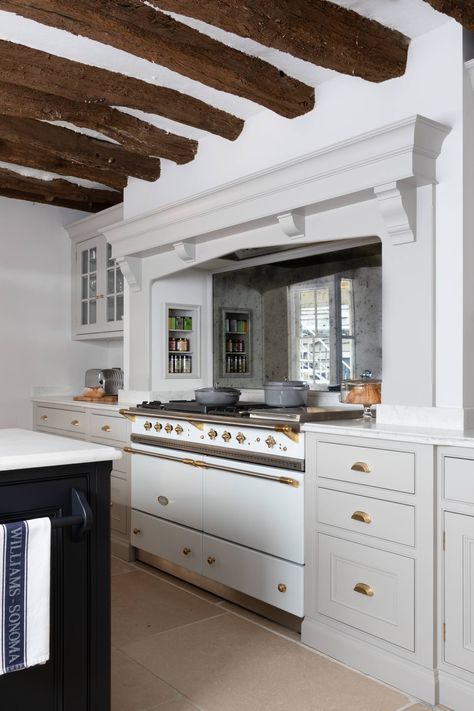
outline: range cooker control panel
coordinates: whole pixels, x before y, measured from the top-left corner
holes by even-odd
[[[132,433],[136,435],[147,435],[158,439],[172,441],[178,450],[182,442],[236,450],[242,450],[275,456],[279,456],[304,460],[304,433],[296,432],[286,423],[276,427],[250,427],[241,422],[238,426],[199,421],[198,419],[180,420],[162,417],[136,415],[135,420],[132,424]]]

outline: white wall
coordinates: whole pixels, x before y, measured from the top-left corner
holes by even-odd
[[[70,240],[62,226],[86,215],[81,212],[1,198],[0,207],[0,427],[32,427],[32,408],[30,399],[34,387],[59,387],[77,393],[83,388],[85,368],[121,365],[122,353],[121,344],[89,343],[72,341],[70,326]]]

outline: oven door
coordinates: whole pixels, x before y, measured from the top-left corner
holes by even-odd
[[[138,444],[126,450],[134,454],[132,461],[132,508],[199,530],[220,538],[300,564],[304,564],[303,534],[304,474],[205,455],[184,456],[180,451]]]

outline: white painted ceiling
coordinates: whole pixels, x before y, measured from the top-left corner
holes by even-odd
[[[0,38],[18,43],[56,55],[114,71],[183,92],[245,119],[256,113],[269,111],[251,101],[216,90],[148,61],[84,37],[78,37],[67,32],[48,27],[8,12],[0,11]],[[337,4],[354,10],[385,25],[398,30],[411,38],[430,31],[447,22],[454,22],[450,18],[436,11],[423,0],[337,0]],[[251,40],[247,40],[196,20],[169,13],[174,17],[208,35],[248,54],[261,58],[306,83],[315,87],[338,76],[337,72],[318,67],[283,52],[265,47]],[[127,112],[166,130],[198,140],[209,135],[200,130],[158,116],[123,108]],[[47,173],[0,163],[1,165],[15,169],[23,174],[48,179],[58,176]],[[76,129],[109,141],[107,137],[83,129]],[[73,182],[92,186],[96,184],[71,178]],[[216,142],[224,139],[212,136]]]

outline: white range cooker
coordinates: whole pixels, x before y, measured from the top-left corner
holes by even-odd
[[[305,441],[300,428],[301,422],[359,416],[359,412],[337,408],[275,409],[256,403],[240,403],[230,408],[207,408],[193,401],[168,403],[151,402],[121,412],[132,421],[131,446],[124,450],[132,454],[132,496],[131,539],[137,550],[150,554],[167,569],[182,577],[188,572],[193,574],[192,581],[199,583],[198,575],[299,617],[303,616]]]

